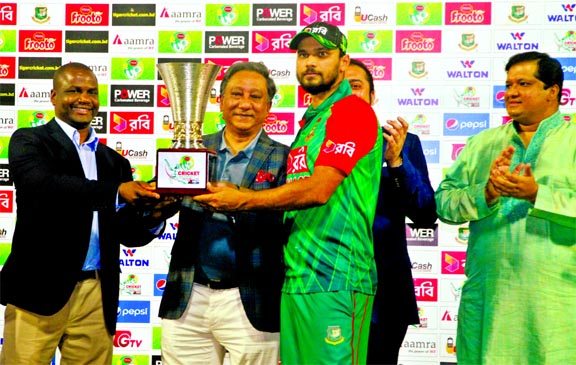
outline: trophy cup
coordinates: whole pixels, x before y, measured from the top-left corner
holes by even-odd
[[[207,192],[207,182],[214,181],[216,177],[217,153],[205,147],[202,141],[202,127],[207,103],[215,80],[221,69],[221,65],[184,62],[170,62],[156,64],[159,72],[166,86],[170,102],[174,125],[173,143],[170,148],[162,148],[157,150],[156,178],[156,189],[159,194],[195,195]]]

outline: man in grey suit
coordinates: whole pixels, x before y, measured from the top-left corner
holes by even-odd
[[[161,302],[159,315],[162,319],[162,360],[165,365],[184,364],[221,365],[227,351],[230,355],[231,364],[278,365],[280,301],[284,272],[282,249],[287,237],[282,224],[282,212],[243,212],[224,214],[206,210],[189,198],[184,199],[179,217],[179,228],[173,247],[167,282]],[[239,189],[265,190],[284,184],[289,147],[272,140],[262,128],[271,107],[276,88],[267,68],[261,63],[241,62],[233,65],[228,69],[220,85],[220,106],[226,125],[222,131],[203,137],[204,146],[218,152],[217,180],[235,185]]]
[[[6,306],[1,364],[49,364],[60,347],[60,364],[111,364],[117,316],[120,268],[119,263],[120,244],[133,247],[147,244],[162,231],[165,219],[175,214],[179,207],[179,200],[163,199],[154,190],[154,186],[140,181],[132,181],[132,173],[129,161],[99,141],[90,123],[99,110],[98,81],[91,69],[81,63],[69,63],[59,68],[54,75],[51,99],[56,117],[43,126],[17,129],[10,138],[9,165],[16,191],[17,214],[11,252],[0,274],[0,302]]]

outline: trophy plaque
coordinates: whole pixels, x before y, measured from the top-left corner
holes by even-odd
[[[156,171],[156,189],[159,194],[194,195],[207,193],[207,182],[216,180],[217,152],[204,147],[202,139],[202,127],[207,104],[214,82],[221,69],[221,65],[184,62],[169,62],[156,64],[160,74],[164,82],[168,93],[174,125],[173,143],[170,148],[162,148],[157,150]]]

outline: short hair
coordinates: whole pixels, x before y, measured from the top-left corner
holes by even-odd
[[[350,61],[350,66],[357,66],[361,68],[364,72],[366,74],[366,78],[369,84],[370,92],[371,95],[374,91],[374,82],[373,77],[367,66],[362,62],[356,59],[351,58]]]
[[[54,90],[56,87],[56,83],[59,78],[63,74],[68,70],[74,69],[79,70],[89,71],[90,73],[94,74],[95,79],[97,79],[91,68],[84,64],[79,62],[71,62],[61,66],[54,72],[53,77],[53,86]]]
[[[270,76],[269,70],[263,63],[257,62],[245,61],[247,62],[239,62],[235,63],[229,67],[224,76],[220,85],[220,94],[223,94],[230,79],[234,74],[240,71],[253,71],[258,73],[264,77],[267,85],[268,101],[271,102],[276,94],[277,89],[274,80]]]
[[[559,89],[558,96],[559,103],[561,101],[564,76],[561,64],[558,60],[549,56],[548,54],[535,51],[531,51],[529,52],[521,53],[511,56],[505,67],[505,71],[508,72],[511,67],[519,63],[530,61],[537,61],[538,68],[535,75],[536,78],[544,83],[544,89],[547,89],[554,85],[558,85]]]

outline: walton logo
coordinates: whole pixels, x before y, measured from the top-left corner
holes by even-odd
[[[501,51],[520,50],[518,51],[539,50],[539,44],[535,42],[528,42],[524,41],[526,34],[525,32],[516,32],[510,33],[513,43],[496,43],[497,50]]]
[[[425,88],[411,88],[411,90],[414,96],[422,96],[425,90]]]
[[[122,250],[124,254],[124,255],[130,257],[134,257],[134,253],[135,254],[137,250],[135,249],[124,249]]]
[[[136,249],[122,249],[125,258],[119,260],[120,266],[131,267],[148,267],[150,266],[149,259],[139,259],[133,258],[135,253],[136,253]]]
[[[478,79],[485,78],[483,79],[489,78],[489,71],[485,70],[481,70],[473,69],[475,64],[475,60],[461,60],[460,62],[462,67],[464,70],[460,69],[456,70],[447,70],[447,74],[448,78]]]
[[[513,40],[521,41],[523,38],[525,34],[525,32],[517,32],[515,33],[510,33],[511,37],[512,35]]]

